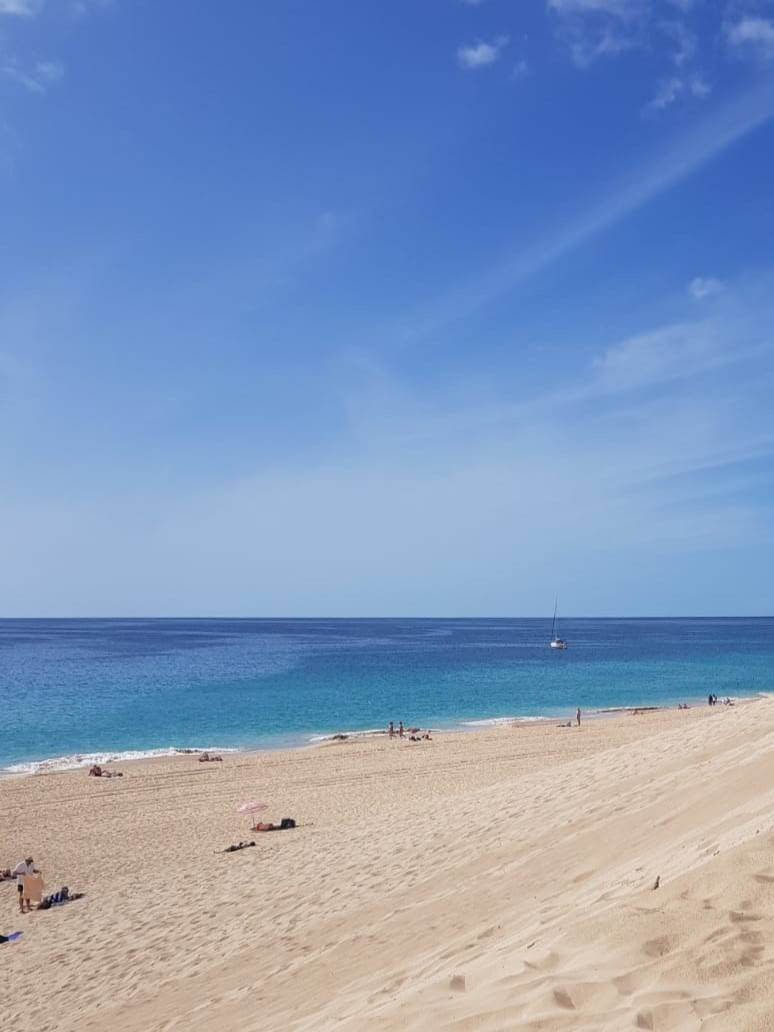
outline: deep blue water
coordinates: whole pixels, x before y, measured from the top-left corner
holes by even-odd
[[[441,728],[494,717],[570,714],[578,705],[585,709],[698,700],[709,694],[744,696],[774,689],[774,619],[567,619],[560,630],[571,646],[562,653],[547,648],[551,622],[537,619],[233,620],[0,620],[0,766],[67,755],[193,746],[250,747],[304,742],[321,733],[382,727],[391,719]]]

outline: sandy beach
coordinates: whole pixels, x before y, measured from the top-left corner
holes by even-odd
[[[0,933],[24,930],[20,942],[0,946],[3,970],[0,1009],[13,1032],[137,1032],[233,1030],[622,1029],[774,1029],[774,699],[734,706],[624,714],[567,728],[551,722],[436,736],[432,742],[356,738],[304,750],[227,755],[221,764],[200,764],[194,755],[122,765],[123,779],[96,780],[82,771],[4,779],[0,784],[0,867],[32,854],[51,891],[63,883],[86,897],[55,909],[19,916],[14,884],[0,883]],[[295,817],[297,829],[254,835],[236,807],[249,799],[270,803],[267,818]],[[257,846],[229,855],[216,851],[247,837]]]

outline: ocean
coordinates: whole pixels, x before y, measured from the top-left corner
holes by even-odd
[[[0,769],[6,773],[67,768],[96,760],[162,754],[177,748],[247,749],[309,744],[335,732],[355,732],[383,728],[390,720],[440,729],[477,726],[506,718],[571,717],[577,705],[589,714],[613,707],[706,702],[707,693],[740,698],[774,690],[774,618],[565,619],[560,629],[570,648],[562,652],[549,649],[550,619],[480,619],[196,619],[0,620]]]

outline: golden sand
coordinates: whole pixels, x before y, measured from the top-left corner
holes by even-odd
[[[103,781],[81,771],[0,781],[0,867],[32,853],[51,890],[64,883],[86,898],[52,910],[19,916],[14,884],[0,883],[0,932],[25,931],[19,943],[1,945],[0,1024],[11,1032],[230,1032],[234,1030],[610,1030],[760,1030],[774,1027],[774,699],[745,705],[616,716],[565,729],[551,723],[438,736],[431,742],[350,739],[313,749],[225,756],[223,764],[202,764],[190,756],[120,765],[125,778]],[[269,818],[295,817],[295,831],[248,835],[249,822],[234,811],[248,799],[270,802]],[[257,846],[231,855],[215,851],[249,836]]]

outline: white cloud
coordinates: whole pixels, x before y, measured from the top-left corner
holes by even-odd
[[[509,36],[499,36],[490,43],[481,41],[471,45],[459,47],[457,52],[458,62],[464,69],[473,70],[488,66],[496,62],[499,58],[503,49],[508,45]]]
[[[660,81],[654,96],[644,109],[645,113],[662,110],[669,106],[681,97],[688,95],[701,100],[710,94],[711,88],[701,75],[696,75],[689,78],[673,77]]]
[[[529,64],[525,59],[521,59],[516,62],[513,68],[512,74],[514,78],[519,78],[523,77],[529,73]]]
[[[44,94],[63,77],[65,69],[61,62],[53,61],[42,61],[27,69],[14,59],[9,59],[0,69],[4,75],[22,85],[31,92],[39,94]]]
[[[639,16],[647,5],[643,0],[548,0],[548,8],[562,15],[597,13],[609,15],[623,19],[627,19]]]
[[[716,278],[710,277],[695,277],[689,285],[688,289],[692,296],[697,299],[702,299],[722,291],[724,286],[723,282]]]
[[[680,68],[691,60],[696,52],[697,43],[695,35],[680,21],[666,21],[661,23],[658,28],[674,42],[675,48],[672,54],[672,59],[675,65]]]
[[[658,85],[656,93],[650,102],[646,106],[646,110],[661,110],[672,104],[683,92],[685,87],[684,80],[674,77],[663,81]]]
[[[611,27],[606,27],[599,33],[584,33],[576,32],[570,44],[570,50],[573,61],[579,68],[587,68],[599,57],[610,56],[614,57],[638,47],[638,41],[636,36],[623,32]]]
[[[642,27],[649,13],[648,0],[548,0],[548,9],[557,16],[559,28],[559,34],[568,47],[573,61],[579,68],[586,68],[598,58],[605,56],[616,56],[639,46],[643,43]]]
[[[689,89],[693,96],[701,99],[707,96],[711,93],[711,87],[704,77],[700,75],[694,75],[689,82]]]
[[[727,24],[725,29],[728,42],[733,46],[754,49],[763,57],[774,57],[774,20],[765,18],[748,16],[733,24]]]

